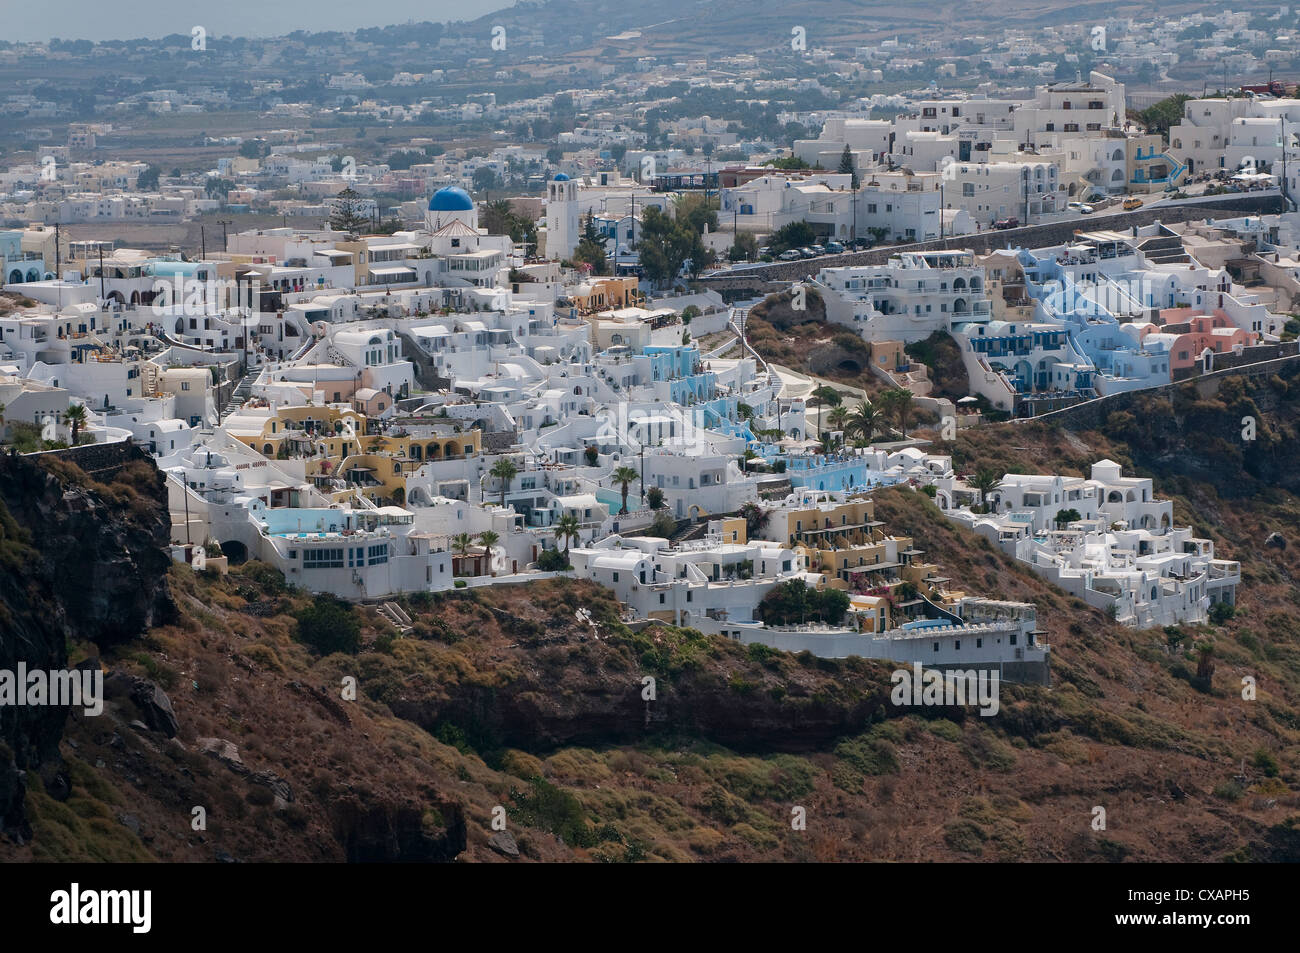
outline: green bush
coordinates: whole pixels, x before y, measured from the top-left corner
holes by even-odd
[[[1279,765],[1275,757],[1267,751],[1263,749],[1259,749],[1255,753],[1252,760],[1252,766],[1263,773],[1267,777],[1272,778],[1278,776],[1280,770]]]
[[[298,639],[324,655],[340,652],[356,654],[360,645],[360,624],[353,606],[329,594],[323,594],[315,597],[312,603],[295,614],[298,625]]]
[[[1211,607],[1209,613],[1209,620],[1214,624],[1221,625],[1236,615],[1236,610],[1234,606],[1222,601],[1214,603]]]
[[[563,552],[559,550],[545,550],[537,557],[536,564],[539,571],[564,571],[572,568],[566,559]]]
[[[831,589],[818,590],[810,587],[801,579],[795,579],[772,588],[759,605],[760,618],[768,625],[787,625],[809,621],[818,621],[834,624],[839,624],[850,607],[849,597],[843,590]]]
[[[654,537],[671,538],[677,530],[677,522],[667,511],[660,511],[656,515],[648,530],[648,534]]]

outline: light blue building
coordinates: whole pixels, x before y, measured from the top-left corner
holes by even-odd
[[[24,252],[21,247],[23,231],[19,230],[0,231],[0,284],[18,284],[51,279],[55,277],[52,271],[47,269],[43,256],[32,252]]]

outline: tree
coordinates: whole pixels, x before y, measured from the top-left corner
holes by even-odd
[[[80,433],[87,423],[87,412],[85,406],[80,404],[71,404],[65,414],[65,419],[71,430],[71,446],[77,446]]]
[[[836,406],[829,412],[828,417],[830,424],[835,430],[844,431],[846,422],[849,417],[849,412],[847,408],[843,406]]]
[[[696,193],[689,193],[679,201],[676,211],[676,220],[686,225],[697,234],[701,234],[706,225],[711,232],[717,229],[719,203],[717,199],[706,199],[703,195]]]
[[[813,228],[805,221],[800,220],[783,225],[772,234],[768,243],[773,255],[778,255],[787,250],[813,244],[816,238]]]
[[[575,262],[582,262],[590,266],[593,274],[600,275],[607,274],[609,270],[605,241],[595,227],[593,216],[589,213],[586,218],[582,235],[572,257]]]
[[[492,568],[493,548],[500,540],[499,534],[493,531],[489,530],[478,533],[478,540],[485,548],[488,559],[489,567],[489,571],[491,575],[495,574]]]
[[[557,521],[554,527],[554,534],[558,540],[564,540],[564,555],[567,564],[569,559],[570,541],[576,542],[579,538],[580,524],[576,517],[571,514],[564,514]]]
[[[501,481],[501,507],[505,507],[505,497],[511,481],[518,475],[519,470],[515,463],[507,457],[502,457],[495,462],[489,472],[491,476]]]
[[[472,535],[463,532],[455,535],[451,539],[451,544],[454,552],[458,553],[462,557],[467,556],[469,549],[473,541]]]
[[[599,454],[599,450],[596,446],[592,445],[585,448],[584,453],[587,462],[589,466],[595,466],[598,464]]]
[[[768,625],[787,625],[803,623],[811,620],[834,624],[841,622],[850,605],[848,594],[842,590],[831,588],[820,590],[810,587],[801,579],[793,579],[771,589],[759,605],[758,610],[761,619]]]
[[[881,393],[879,400],[884,412],[898,421],[902,435],[906,437],[907,424],[913,405],[913,396],[911,392],[903,388],[893,388]]]
[[[1146,128],[1149,133],[1159,134],[1167,138],[1171,126],[1183,119],[1185,103],[1192,97],[1179,93],[1157,102],[1137,113],[1137,118]]]
[[[350,236],[357,236],[370,221],[365,212],[366,203],[360,194],[349,187],[337,194],[332,205],[329,222],[333,230],[347,233]]]
[[[627,501],[630,484],[638,480],[638,474],[636,470],[627,466],[620,466],[612,473],[612,482],[620,486],[622,497],[622,507],[619,514],[624,514],[628,513]]]
[[[489,234],[509,234],[515,216],[511,203],[505,199],[497,199],[482,206],[481,212],[482,224],[487,229]]]
[[[500,189],[502,187],[500,177],[489,166],[481,166],[472,173],[472,188],[476,191],[482,192]]]
[[[983,504],[985,496],[1001,482],[996,472],[986,467],[981,467],[976,472],[966,483],[979,492],[981,504]]]
[[[641,266],[650,280],[657,283],[671,282],[679,275],[686,261],[690,259],[692,272],[696,273],[712,260],[712,252],[704,246],[701,236],[688,222],[676,221],[654,206],[644,209],[638,241],[638,255]]]
[[[882,416],[879,410],[870,402],[864,398],[857,409],[850,414],[846,424],[846,434],[857,435],[870,444],[881,424]]]
[[[1071,508],[1069,509],[1062,509],[1058,511],[1054,518],[1054,522],[1059,528],[1082,518],[1077,509]]]
[[[229,191],[235,188],[236,184],[231,180],[214,176],[207,179],[204,186],[205,196],[210,199],[217,199],[224,200]]]
[[[810,167],[806,161],[799,157],[795,156],[790,156],[767,161],[764,165],[773,167],[777,169],[788,170],[809,169]]]
[[[839,166],[837,171],[842,174],[850,174],[852,177],[852,187],[856,189],[858,186],[858,178],[853,154],[847,142],[841,154]]]
[[[331,594],[321,594],[295,615],[298,639],[323,655],[339,652],[356,654],[360,646],[360,624],[353,606]]]
[[[747,537],[753,538],[764,529],[770,518],[769,512],[756,501],[748,501],[739,509],[739,515],[746,520]]]
[[[826,385],[819,385],[811,394],[808,403],[820,408],[825,405],[838,406],[842,400],[840,393],[833,388]],[[820,436],[822,428],[822,417],[819,412],[817,421],[818,427],[818,435]]]
[[[664,505],[664,494],[662,490],[656,486],[652,486],[647,490],[646,495],[647,502],[652,510],[660,510]]]
[[[571,568],[565,555],[556,550],[544,550],[539,555],[536,562],[537,569],[541,571],[563,571]]]
[[[757,241],[753,234],[748,232],[737,233],[735,240],[728,253],[730,261],[752,261],[758,257],[758,246]]]
[[[665,509],[658,511],[648,531],[649,535],[667,539],[671,538],[677,532],[677,520]]]
[[[137,190],[142,191],[152,191],[157,190],[159,183],[159,179],[161,170],[156,166],[152,164],[148,164],[145,170],[138,175],[136,185]]]

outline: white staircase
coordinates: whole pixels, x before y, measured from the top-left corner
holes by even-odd
[[[383,603],[378,606],[378,612],[391,622],[399,631],[403,635],[412,630],[413,625],[409,615],[398,605],[392,601]]]

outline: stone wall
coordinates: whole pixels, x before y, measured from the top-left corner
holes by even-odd
[[[73,448],[45,451],[30,455],[35,458],[52,456],[74,464],[101,483],[111,478],[111,474],[133,460],[152,460],[151,456],[128,440],[115,443],[100,443],[83,445]]]
[[[908,251],[969,250],[982,254],[1008,247],[1048,247],[1072,240],[1075,231],[1131,231],[1134,226],[1144,226],[1158,222],[1169,224],[1213,218],[1217,212],[1226,212],[1231,217],[1252,214],[1278,214],[1283,208],[1281,196],[1272,193],[1261,195],[1240,195],[1110,214],[1096,215],[1059,222],[1004,230],[995,230],[906,245],[886,245],[867,250],[803,261],[776,263],[720,276],[700,278],[703,287],[718,291],[731,300],[751,294],[765,294],[786,288],[791,282],[814,275],[824,267],[883,264],[893,255]]]

